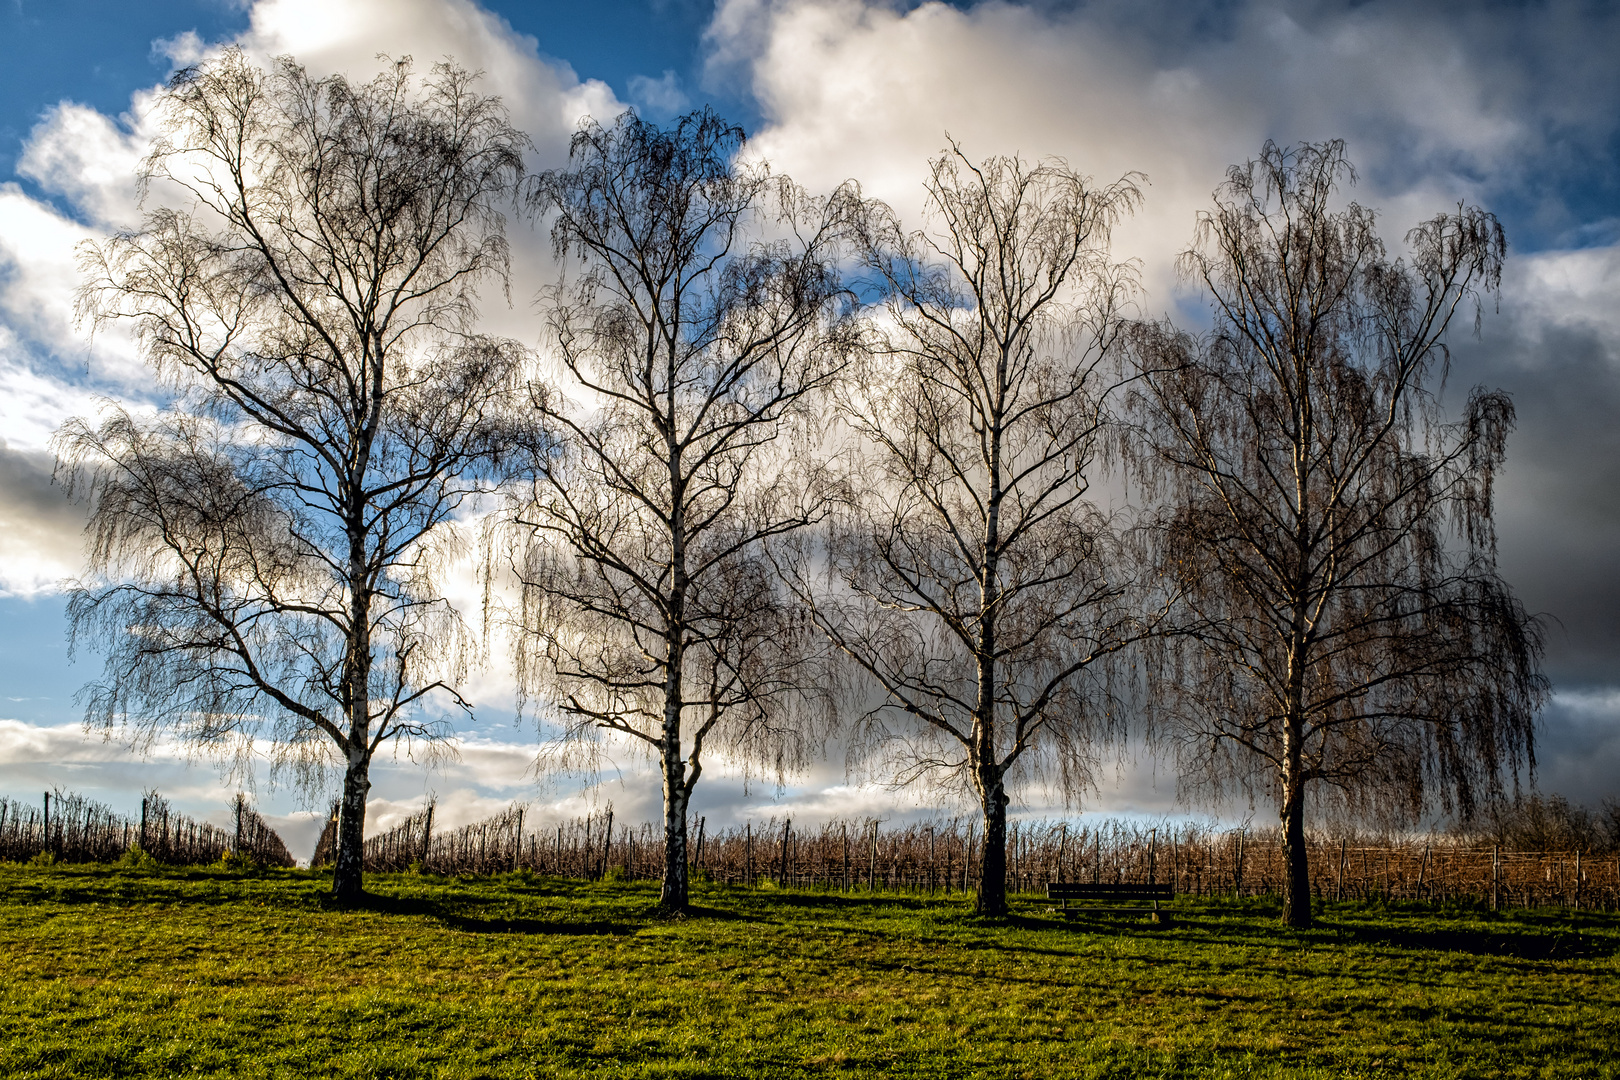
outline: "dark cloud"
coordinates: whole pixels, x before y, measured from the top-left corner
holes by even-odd
[[[63,524],[79,521],[80,515],[68,501],[62,487],[54,481],[55,457],[47,452],[12,449],[0,438],[0,505],[10,514],[36,521],[53,521]]]
[[[1535,785],[1541,791],[1559,793],[1575,803],[1595,808],[1608,799],[1620,798],[1620,692],[1612,687],[1606,691],[1558,693],[1543,717],[1544,728],[1539,748]]]
[[[1151,71],[1196,71],[1233,104],[1258,108],[1269,117],[1269,135],[1283,141],[1344,137],[1371,185],[1388,194],[1428,188],[1443,176],[1474,190],[1514,227],[1516,242],[1526,251],[1570,245],[1596,220],[1611,217],[1620,201],[1620,86],[1612,47],[1620,38],[1620,5],[1560,0],[1544,3],[1480,3],[1457,0],[1253,0],[1036,0],[1011,6],[1037,11],[1057,27],[1106,38],[1112,51]],[[965,11],[997,5],[957,2],[950,5]]]
[[[51,587],[58,579],[78,572],[85,515],[83,507],[68,500],[65,489],[53,479],[54,459],[48,452],[11,449],[0,438],[0,593],[32,594]]]
[[[1484,322],[1480,338],[1456,341],[1451,395],[1454,400],[1473,384],[1504,389],[1512,395],[1518,419],[1497,497],[1501,569],[1531,611],[1547,616],[1548,672],[1561,688],[1620,683],[1620,423],[1620,340],[1612,327],[1564,317],[1555,301],[1549,305],[1517,303]]]

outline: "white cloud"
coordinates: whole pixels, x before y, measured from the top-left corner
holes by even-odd
[[[207,55],[208,47],[193,28],[172,36],[154,40],[151,45],[151,54],[154,59],[168,59],[174,68],[182,68],[197,63]]]
[[[75,327],[74,296],[79,280],[74,255],[75,246],[97,233],[66,218],[49,206],[26,195],[15,183],[0,184],[0,314],[14,342],[27,340],[45,345],[60,356],[85,351],[88,343]]]
[[[122,123],[88,106],[64,101],[50,109],[30,133],[17,167],[18,174],[37,182],[45,191],[65,197],[100,233],[110,227],[133,226],[139,219],[136,175],[141,158],[145,155],[155,133],[148,121],[152,93],[137,93]]]
[[[359,79],[379,69],[378,54],[394,57],[412,56],[420,68],[447,58],[484,75],[481,91],[502,96],[516,123],[536,141],[536,161],[542,168],[561,163],[566,157],[567,142],[581,116],[607,119],[624,109],[607,86],[596,80],[580,81],[571,68],[543,59],[535,37],[517,33],[506,20],[468,0],[261,0],[252,7],[251,26],[240,44],[262,58],[291,54],[317,75],[340,72]]]
[[[689,99],[680,86],[678,77],[673,70],[666,70],[660,78],[655,79],[642,75],[633,76],[629,81],[628,89],[632,98],[644,114],[667,117],[679,113],[689,105]]]
[[[1566,328],[1584,327],[1596,331],[1617,347],[1612,356],[1620,362],[1620,244],[1569,251],[1549,251],[1512,260],[1511,275],[1505,287],[1519,316]]]

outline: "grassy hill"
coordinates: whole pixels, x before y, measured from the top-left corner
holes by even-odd
[[[329,909],[316,873],[0,866],[0,1077],[230,1076],[448,1078],[566,1076],[1219,1077],[1620,1076],[1620,916],[1327,906],[1320,930],[1285,933],[1264,901],[1182,904],[1169,928],[1133,920],[1061,922],[1031,899],[1026,916],[1004,924],[975,923],[958,897],[848,896],[698,886],[702,916],[674,923],[649,917],[655,885],[566,881],[520,875],[461,881],[401,874],[371,877],[375,901],[363,909]]]

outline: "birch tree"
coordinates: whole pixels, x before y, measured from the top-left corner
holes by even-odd
[[[931,161],[926,188],[930,229],[909,232],[889,207],[872,204],[858,232],[861,257],[885,299],[880,319],[887,324],[838,394],[840,413],[859,449],[848,473],[845,508],[824,531],[825,545],[798,544],[789,577],[827,639],[873,683],[881,699],[855,732],[856,745],[895,766],[902,781],[927,775],[971,790],[984,819],[977,911],[994,916],[1006,911],[1006,820],[1011,782],[1045,771],[1071,794],[1089,782],[1099,740],[1118,725],[1110,705],[1106,662],[1140,634],[1144,620],[1134,609],[1114,519],[1090,498],[1110,424],[1108,405],[1133,270],[1109,257],[1110,228],[1139,201],[1133,177],[1100,187],[1060,163],[996,158],[975,165],[956,149]]]
[[[156,378],[174,392],[173,405],[153,418],[115,407],[100,423],[76,419],[59,432],[58,447],[90,505],[90,575],[73,588],[68,606],[75,641],[106,651],[105,676],[86,690],[90,723],[173,730],[186,742],[212,749],[246,738],[270,738],[280,762],[315,767],[336,759],[344,772],[334,894],[351,898],[362,892],[362,848],[370,763],[386,745],[439,738],[448,729],[429,699],[469,709],[455,689],[466,663],[461,623],[437,584],[447,545],[443,527],[479,485],[480,467],[504,444],[502,406],[516,384],[521,350],[473,333],[477,284],[503,280],[508,259],[498,204],[515,190],[526,144],[495,99],[474,94],[469,73],[441,64],[423,81],[401,60],[368,83],[310,76],[290,58],[262,70],[232,51],[177,75],[157,105],[165,133],[143,165],[142,189],[166,196],[137,229],[85,248],[81,312],[96,323],[130,321]]]
[[[1463,205],[1407,233],[1408,258],[1389,257],[1372,211],[1353,203],[1334,208],[1339,185],[1354,176],[1340,141],[1286,148],[1267,143],[1258,160],[1230,169],[1182,262],[1210,299],[1215,326],[1199,337],[1163,324],[1141,328],[1138,353],[1144,376],[1134,403],[1141,430],[1139,472],[1167,498],[1156,550],[1160,570],[1184,590],[1183,635],[1171,642],[1162,702],[1177,721],[1186,768],[1218,788],[1234,781],[1274,794],[1286,853],[1285,923],[1303,927],[1312,923],[1305,831],[1308,800],[1337,798],[1350,808],[1414,815],[1433,804],[1469,815],[1480,797],[1533,760],[1534,717],[1545,694],[1539,633],[1496,570],[1491,496],[1513,421],[1512,402],[1500,391],[1473,389],[1456,420],[1446,420],[1438,395],[1447,373],[1445,335],[1457,312],[1498,287],[1506,246],[1501,228],[1489,213]]]
[[[743,133],[705,109],[662,129],[627,112],[609,127],[587,121],[573,139],[569,168],[542,175],[533,192],[534,208],[550,215],[557,254],[578,260],[579,273],[548,295],[545,306],[556,347],[558,394],[535,394],[536,412],[550,436],[531,460],[532,481],[511,517],[527,539],[516,563],[524,590],[519,671],[529,688],[545,694],[563,727],[550,752],[562,764],[594,764],[610,738],[626,740],[658,761],[664,807],[664,911],[688,909],[687,808],[706,761],[716,750],[781,771],[803,762],[807,734],[796,721],[795,650],[802,635],[760,544],[820,519],[826,504],[789,454],[789,436],[847,361],[852,309],[833,262],[843,199],[814,200],[758,164],[740,161]]]

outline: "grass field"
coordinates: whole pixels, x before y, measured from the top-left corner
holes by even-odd
[[[1169,928],[1132,920],[1061,923],[1034,903],[1008,924],[975,923],[957,898],[873,897],[698,887],[699,917],[670,923],[649,917],[656,886],[518,877],[461,881],[402,875],[369,878],[376,899],[364,909],[329,909],[318,874],[1,866],[0,883],[0,1077],[326,1077],[732,1076],[1063,1077],[1603,1077],[1620,1075],[1620,917],[1326,906],[1319,930],[1285,933],[1264,902],[1183,904]]]

